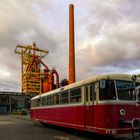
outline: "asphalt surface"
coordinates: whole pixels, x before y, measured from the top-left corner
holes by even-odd
[[[101,136],[89,133],[85,133],[77,132],[73,130],[65,129],[60,127],[52,126],[45,126],[45,127],[39,124],[34,124],[31,120],[30,122],[29,116],[21,117],[23,116],[16,116],[4,115],[0,115],[0,140],[117,140],[113,138],[103,137],[101,137]]]

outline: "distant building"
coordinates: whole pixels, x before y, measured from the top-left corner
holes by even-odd
[[[30,97],[26,95],[26,96],[24,95],[20,92],[12,92],[0,91],[0,114],[5,114],[17,111],[24,109],[28,109],[30,106]]]

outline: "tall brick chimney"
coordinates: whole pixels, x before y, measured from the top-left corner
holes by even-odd
[[[69,6],[69,84],[71,84],[75,82],[75,50],[74,45],[75,47],[74,36],[74,6],[75,5],[71,4]]]

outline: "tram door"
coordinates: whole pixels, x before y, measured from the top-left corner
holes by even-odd
[[[85,88],[85,128],[87,129],[91,129],[91,128],[94,124],[93,125],[94,121],[94,103],[95,89],[95,84],[89,84],[91,85],[86,85]]]

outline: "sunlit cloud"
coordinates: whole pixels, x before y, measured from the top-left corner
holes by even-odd
[[[139,54],[140,50],[140,39],[139,41],[140,34],[139,30],[140,30],[140,0],[107,0],[103,2],[100,0],[86,0],[88,1],[76,0],[61,1],[53,0],[24,0],[26,1],[18,0],[6,0],[4,1],[0,1],[0,46],[0,89],[21,91],[21,63],[20,56],[14,54],[14,49],[17,44],[31,44],[35,41],[40,48],[49,50],[50,52],[45,61],[50,67],[55,66],[60,75],[60,79],[67,78],[68,76],[68,18],[68,9],[69,3],[74,3],[75,7],[75,32],[76,66],[76,74],[77,80],[79,80],[95,75],[107,73],[131,73],[129,74],[139,73],[140,63],[139,64],[140,56]]]
[[[12,76],[10,75],[12,74],[8,71],[2,70],[0,70],[0,74],[1,78],[4,78]]]

